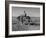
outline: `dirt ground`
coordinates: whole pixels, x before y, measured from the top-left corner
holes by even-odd
[[[12,27],[12,31],[21,31],[32,30],[40,30],[40,25],[24,25],[14,24]]]

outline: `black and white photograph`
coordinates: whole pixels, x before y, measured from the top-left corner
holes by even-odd
[[[36,8],[28,7],[12,7],[12,31],[26,31],[31,30],[29,31],[34,30],[40,30],[40,8]]]
[[[7,20],[8,25],[6,30],[8,30],[8,32],[7,32],[9,36],[14,36],[19,35],[17,36],[21,35],[20,36],[26,35],[24,36],[29,35],[29,36],[32,35],[30,36],[37,35],[44,35],[44,16],[43,18],[44,12],[43,14],[44,10],[43,11],[44,7],[44,5],[43,7],[44,3],[34,3],[36,2],[32,3],[31,1],[31,5],[28,1],[28,3],[25,2],[21,3],[23,2],[20,3],[16,2],[18,3],[13,2],[12,4],[12,2],[7,4],[9,5],[5,8],[9,7],[8,8],[7,12],[8,16],[8,22]]]

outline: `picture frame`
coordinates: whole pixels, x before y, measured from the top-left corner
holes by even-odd
[[[45,35],[45,3],[42,3],[43,2],[5,1],[5,37],[41,36],[40,35]],[[36,13],[36,15],[35,15],[35,13],[33,14],[33,12],[32,12],[32,17],[34,15],[37,17],[38,14],[38,18],[40,16],[40,19],[41,21],[40,21],[40,27],[38,26],[40,30],[36,30],[36,31],[29,31],[28,29],[27,31],[23,31],[22,30],[20,31],[18,30],[18,31],[12,30],[12,24],[14,23],[12,22],[13,20],[10,20],[14,18],[11,18],[12,16],[17,16],[16,9],[18,11],[20,10],[22,11],[22,9],[26,9],[27,10],[27,13],[29,9],[32,9],[32,10],[34,9],[35,10],[34,12],[38,12],[38,10],[37,9],[39,9],[39,13]],[[36,23],[30,23],[34,25],[38,25]],[[15,9],[15,12],[16,14],[13,13]],[[36,26],[35,27],[34,29],[36,28]],[[26,28],[26,26],[24,26]],[[14,21],[16,21],[14,20]],[[33,26],[32,27],[33,28]],[[16,28],[18,28],[16,27]],[[18,9],[19,8],[19,9]],[[28,9],[28,10],[27,9]],[[35,10],[36,9],[36,10]],[[13,12],[12,11],[13,11]],[[25,11],[24,11],[25,12]],[[19,13],[18,13],[19,14]],[[18,15],[19,16],[19,15]],[[39,24],[39,23],[38,23]],[[43,24],[42,23],[43,23]],[[27,28],[28,28],[28,27]]]

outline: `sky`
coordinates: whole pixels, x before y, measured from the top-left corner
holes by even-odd
[[[26,12],[27,16],[34,17],[40,17],[40,8],[36,8],[28,7],[12,7],[12,16],[17,17],[21,15],[24,15],[24,10]]]

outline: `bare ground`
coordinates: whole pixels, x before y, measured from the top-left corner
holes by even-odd
[[[12,26],[12,30],[15,31],[21,31],[32,30],[40,30],[40,25],[23,25],[15,24]]]

